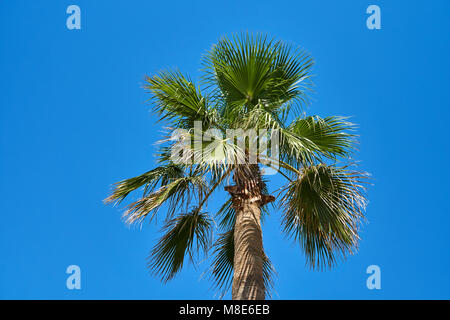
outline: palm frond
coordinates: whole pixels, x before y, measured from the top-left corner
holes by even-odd
[[[266,108],[261,104],[259,104],[250,111],[243,115],[240,119],[235,121],[235,124],[245,129],[255,128],[268,130],[270,134],[277,132],[278,142],[273,137],[267,141],[267,150],[271,149],[271,143],[278,143],[280,156],[283,160],[297,167],[314,163],[314,161],[319,159],[317,155],[319,149],[308,137],[297,133],[291,128],[286,128],[280,116]],[[279,159],[271,159],[275,161]]]
[[[229,230],[234,227],[236,214],[235,210],[232,204],[232,201],[231,196],[221,207],[218,211],[216,215],[220,220],[218,226],[223,230]]]
[[[363,193],[364,189],[363,183],[368,176],[363,173],[350,170],[346,167],[341,168],[333,166],[319,165],[304,168],[297,180],[290,182],[284,191],[284,195],[280,201],[284,208],[283,224],[284,232],[299,242],[306,256],[307,264],[314,268],[332,267],[337,260],[353,253],[357,249],[358,239],[358,229],[364,218],[363,212],[365,207],[366,201]]]
[[[178,178],[168,184],[162,185],[159,189],[148,194],[128,206],[123,216],[126,223],[130,224],[143,222],[142,221],[147,217],[149,213],[153,212],[152,217],[156,214],[157,211],[164,203],[168,203],[167,212],[167,218],[171,218],[176,210],[180,209],[184,205],[186,208],[194,200],[200,201],[207,191],[207,183],[203,176],[191,175]]]
[[[282,106],[281,110],[287,118],[292,106],[296,106],[293,101],[299,102],[296,114],[300,111],[302,106],[309,104],[308,94],[311,90],[312,84],[310,73],[314,63],[314,59],[305,51],[292,45],[280,42],[277,52],[276,61],[273,67],[274,73],[273,77],[277,80],[275,85],[272,89],[274,92],[274,99],[267,100]]]
[[[210,108],[208,98],[202,95],[201,90],[188,78],[184,76],[179,72],[175,71],[163,71],[152,77],[146,77],[146,83],[144,87],[152,94],[152,99],[154,103],[154,112],[160,116],[160,120],[166,119],[173,122],[177,128],[190,129],[194,127],[194,121],[201,121],[204,127],[208,127],[215,122],[216,116],[216,112],[214,108]]]
[[[297,119],[287,128],[293,135],[306,139],[310,144],[309,148],[315,152],[330,158],[334,158],[337,156],[348,156],[350,152],[354,149],[356,143],[354,134],[350,133],[356,126],[352,123],[348,122],[346,118],[335,116],[323,118],[316,116],[311,116]]]
[[[223,296],[230,287],[231,285],[234,261],[234,228],[229,231],[221,234],[220,234],[218,240],[213,244],[214,249],[213,253],[214,259],[212,263],[211,276],[214,283],[213,288],[219,291],[222,291],[220,295]]]
[[[118,182],[113,185],[113,189],[109,197],[104,200],[106,204],[113,203],[120,204],[130,193],[144,186],[144,196],[148,191],[152,191],[159,185],[166,185],[184,176],[184,172],[181,166],[170,163],[165,165],[160,166],[141,175]]]
[[[206,254],[211,242],[212,226],[212,221],[206,213],[199,212],[198,208],[194,208],[191,212],[185,214],[181,214],[175,218],[167,222],[163,229],[164,235],[158,242],[153,249],[150,254],[148,267],[152,269],[154,273],[160,276],[165,283],[174,277],[181,269],[184,263],[185,256],[188,255],[190,260],[194,261],[194,254],[200,251]]]
[[[222,110],[221,114],[229,124],[243,115],[260,102],[271,107],[274,112],[277,108],[281,112],[285,102],[296,99],[306,101],[306,92],[309,86],[309,72],[313,64],[312,58],[303,51],[296,49],[280,41],[276,41],[260,34],[256,35],[242,34],[241,36],[223,37],[204,58],[205,74],[203,81],[213,88],[214,96],[224,98],[226,103],[222,104]]]
[[[171,137],[172,143],[169,147],[170,151],[178,155],[177,163],[182,164],[191,164],[197,167],[199,171],[206,173],[207,172],[216,177],[220,177],[237,164],[245,162],[245,151],[236,144],[218,129],[214,130],[206,130],[195,133],[191,131],[180,132],[180,135]],[[182,153],[178,152],[183,149]]]

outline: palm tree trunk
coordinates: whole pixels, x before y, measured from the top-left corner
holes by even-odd
[[[260,220],[261,216],[261,207],[267,203],[274,200],[273,196],[262,195],[264,184],[261,179],[258,165],[248,165],[244,171],[235,173],[234,178],[236,186],[229,186],[225,188],[232,196],[233,206],[236,212],[236,217],[234,235],[234,268],[232,290],[232,300],[265,300],[265,289],[263,275],[264,252],[263,248],[261,224]]]
[[[232,300],[261,300],[265,299],[265,290],[263,278],[263,254],[262,232],[260,222],[260,217],[261,211],[258,203],[250,202],[249,199],[243,199],[241,208],[236,213],[236,219],[234,235],[235,250],[234,255],[234,269],[232,289]]]

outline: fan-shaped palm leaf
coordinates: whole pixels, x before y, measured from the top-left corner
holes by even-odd
[[[347,121],[345,117],[336,117],[338,116],[322,118],[318,116],[311,116],[304,118],[298,118],[287,128],[292,134],[310,142],[308,147],[319,155],[334,158],[338,155],[341,156],[347,156],[354,147],[355,143],[355,135],[350,133],[355,127],[355,125]]]
[[[184,77],[180,72],[170,71],[164,71],[152,77],[146,77],[146,83],[144,87],[152,94],[152,99],[154,103],[154,112],[160,116],[160,120],[166,119],[171,121],[179,128],[190,129],[194,127],[194,121],[201,121],[204,127],[208,127],[215,122],[216,115],[214,109],[209,107],[209,100],[203,96],[199,88],[195,86],[193,82],[188,78]]]
[[[344,258],[348,253],[352,253],[357,246],[358,235],[357,233],[360,223],[364,217],[365,199],[362,193],[364,189],[363,184],[366,174],[334,166],[318,165],[304,168],[298,179],[289,183],[285,190],[284,195],[280,201],[284,208],[283,226],[286,233],[299,241],[306,255],[307,263],[314,268],[331,267],[338,258]]]
[[[171,163],[158,167],[139,176],[123,180],[114,184],[112,193],[109,197],[105,199],[105,203],[120,203],[132,192],[144,186],[144,196],[149,191],[154,190],[159,185],[165,186],[175,180],[184,176],[184,171],[182,167]]]
[[[172,217],[176,210],[181,208],[184,204],[185,208],[195,199],[200,200],[205,194],[207,190],[207,185],[203,176],[197,176],[187,176],[179,178],[161,187],[157,190],[149,194],[144,196],[137,201],[129,205],[123,216],[126,222],[130,224],[142,222],[146,218],[149,213],[153,212],[153,216],[161,206],[163,204],[167,202],[168,206],[167,211],[167,216],[168,218]]]
[[[263,35],[248,35],[235,36],[230,38],[224,37],[211,50],[205,57],[204,62],[206,74],[203,81],[214,88],[215,96],[221,96],[226,100],[222,105],[222,117],[231,126],[234,121],[260,103],[270,106],[272,110],[286,111],[283,107],[284,102],[298,98],[302,100],[305,96],[305,91],[309,86],[307,82],[309,71],[314,61],[304,52],[300,50],[292,50],[292,47],[280,41],[276,41]]]
[[[188,255],[192,262],[194,258],[194,253],[200,250],[205,254],[211,242],[212,226],[212,221],[206,213],[199,212],[198,208],[194,208],[191,212],[185,214],[181,214],[175,218],[167,222],[163,229],[164,235],[158,242],[151,252],[149,259],[150,259],[148,266],[166,282],[171,279],[179,272],[183,265],[185,256]]]

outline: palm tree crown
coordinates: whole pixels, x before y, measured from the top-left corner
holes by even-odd
[[[269,210],[267,204],[276,201],[282,217],[282,230],[300,244],[309,266],[315,269],[330,267],[357,249],[359,227],[364,218],[365,203],[364,190],[365,173],[355,170],[350,158],[356,143],[355,126],[343,117],[305,116],[303,112],[311,86],[310,73],[314,62],[309,54],[291,45],[260,35],[243,34],[222,38],[203,58],[203,75],[198,85],[178,71],[163,71],[145,79],[145,87],[151,96],[154,111],[175,134],[165,137],[159,147],[157,167],[141,175],[114,184],[112,194],[104,201],[115,204],[121,203],[133,190],[144,189],[140,198],[124,209],[124,220],[130,224],[153,218],[162,207],[166,212],[163,229],[164,234],[151,251],[148,265],[164,282],[172,279],[182,268],[185,258],[195,262],[199,254],[213,253],[210,273],[215,286],[224,293],[233,283],[233,299],[261,299],[270,293],[274,269],[262,246],[261,219]],[[264,147],[260,140],[257,144],[256,162],[250,162],[252,137],[244,137],[244,143],[240,145],[226,135],[228,131],[237,130],[267,130],[269,135]],[[274,197],[269,195],[267,185],[270,180],[264,173],[271,168],[276,170],[287,182]],[[207,211],[208,202],[213,199],[222,203],[221,207],[214,215]],[[275,145],[280,149],[277,155],[268,152]],[[226,198],[216,192],[224,189],[229,193]],[[225,185],[232,179],[235,185]]]

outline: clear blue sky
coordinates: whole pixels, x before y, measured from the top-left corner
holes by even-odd
[[[158,226],[146,223],[142,229],[126,227],[121,221],[119,209],[104,206],[102,202],[113,182],[137,175],[154,167],[154,143],[162,133],[144,100],[148,98],[141,88],[143,77],[164,68],[176,67],[196,79],[202,55],[221,35],[242,31],[266,32],[280,39],[294,42],[309,51],[317,59],[314,70],[316,89],[308,114],[350,116],[360,126],[361,144],[356,156],[364,169],[372,173],[374,186],[369,189],[368,223],[361,229],[360,252],[329,272],[309,271],[298,245],[284,239],[280,231],[280,213],[274,210],[264,226],[264,245],[278,272],[276,299],[450,299],[449,214],[449,147],[450,65],[450,1],[355,1],[148,1],[30,1],[0,1],[0,192],[2,196],[0,234],[0,299],[214,299],[209,282],[199,278],[208,265],[203,264],[196,270],[190,265],[166,286],[150,275],[145,266],[145,258],[158,237]],[[82,273],[82,290],[67,290],[65,269],[72,264],[79,265]],[[382,30],[367,30],[365,10],[372,3],[381,7]],[[381,268],[381,290],[367,290],[366,285],[366,268],[373,263]],[[81,7],[81,30],[67,30],[66,9],[72,3]]]

